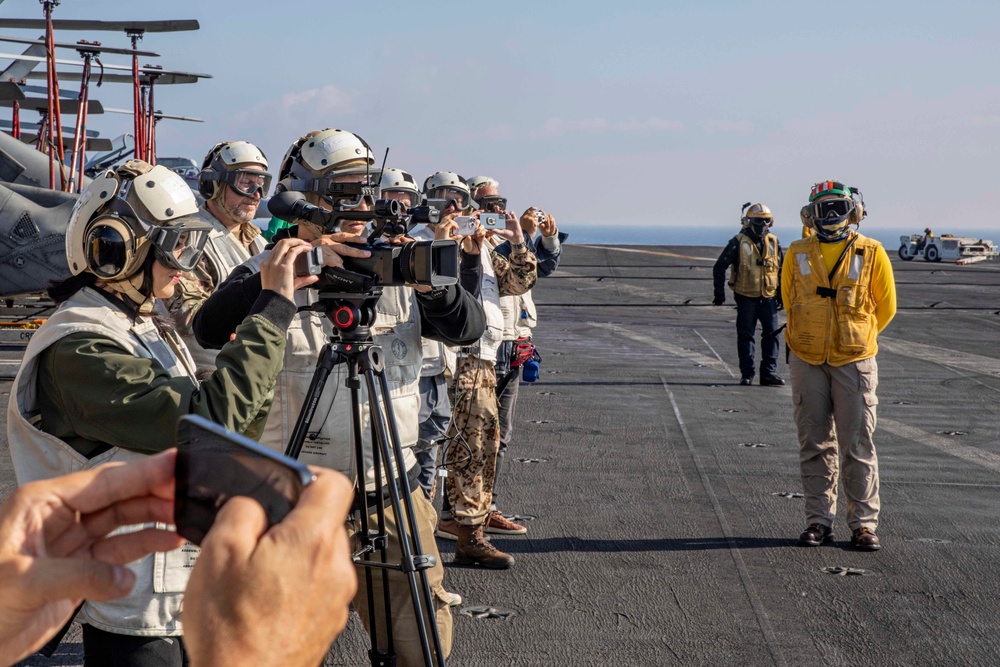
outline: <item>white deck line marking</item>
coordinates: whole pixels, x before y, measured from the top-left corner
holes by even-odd
[[[735,379],[735,376],[728,365],[724,361],[719,354],[715,351],[713,347],[696,329],[692,329],[712,352],[721,363],[731,378]]]
[[[939,435],[930,433],[895,420],[878,417],[878,426],[916,443],[926,445],[967,462],[995,471],[1000,473],[1000,455],[975,447],[961,444]]]
[[[597,322],[586,322],[591,326],[608,331],[614,335],[630,339],[669,353],[695,363],[719,369],[720,364],[729,373],[728,369],[720,359],[716,358],[638,333],[616,324]]]
[[[786,664],[777,642],[776,636],[770,624],[766,609],[760,600],[720,503],[711,484],[710,479],[695,448],[672,392],[665,378],[661,376],[662,385],[670,402],[676,419],[702,482],[703,486],[712,506],[721,530],[728,544],[731,555],[767,646],[776,666],[782,667]]]
[[[922,360],[978,373],[1000,377],[1000,359],[953,350],[947,348],[902,340],[882,336],[878,336],[879,349],[904,356],[918,358]]]

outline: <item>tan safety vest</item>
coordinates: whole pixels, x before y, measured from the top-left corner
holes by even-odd
[[[371,328],[373,341],[382,347],[385,372],[407,471],[417,464],[411,449],[418,441],[420,400],[419,383],[422,360],[420,316],[414,290],[403,287],[386,287],[376,305],[376,318]],[[272,405],[260,443],[276,451],[285,451],[305,401],[321,350],[330,339],[334,327],[325,314],[304,309],[294,317],[288,329],[283,367],[277,379]],[[300,462],[338,470],[353,479],[358,469],[352,439],[352,403],[349,389],[345,385],[348,367],[346,363],[334,366],[320,397],[299,457]],[[367,490],[375,491],[368,394],[363,377],[360,393],[364,461],[361,468],[365,473]],[[294,293],[296,305],[301,308],[315,301],[317,291],[303,288]],[[245,266],[258,267],[269,253],[265,252],[250,259]]]
[[[257,236],[251,243],[249,250],[242,245],[236,235],[230,231],[203,205],[199,210],[198,215],[201,221],[210,223],[214,229],[209,233],[201,262],[207,262],[214,274],[219,277],[220,283],[228,277],[234,269],[247,261],[250,257],[263,251],[265,247],[265,240],[263,236]],[[202,348],[193,335],[184,335],[183,339],[196,363],[199,373],[212,373],[216,368],[216,359],[220,350]]]
[[[179,337],[163,338],[149,317],[140,316],[133,322],[94,289],[84,288],[63,303],[31,339],[12,387],[7,414],[7,435],[16,476],[19,484],[88,469],[110,462],[127,462],[146,458],[145,454],[115,447],[91,459],[86,458],[62,440],[42,431],[35,426],[39,419],[36,376],[39,356],[45,349],[71,334],[85,332],[107,336],[139,358],[156,359],[173,377],[190,376],[194,385],[194,364]],[[113,600],[85,603],[79,619],[100,629],[118,634],[146,636],[175,636],[183,634],[180,617],[182,595],[198,553],[197,547],[189,544],[173,551],[150,555],[127,565],[136,575],[136,585],[127,596]],[[135,531],[148,526],[137,525],[118,529],[118,533]]]
[[[738,259],[731,273],[729,284],[735,293],[743,296],[773,298],[777,291],[779,279],[779,267],[778,238],[772,234],[765,235],[763,257],[756,242],[746,234],[741,233],[736,236],[740,243]]]
[[[787,314],[786,342],[789,348],[803,360],[813,365],[828,364],[838,366],[872,357],[877,353],[877,325],[874,314],[876,305],[871,292],[871,280],[879,243],[856,233],[856,238],[830,280],[817,236],[794,241],[789,248],[784,261],[793,274],[790,294],[783,295]]]

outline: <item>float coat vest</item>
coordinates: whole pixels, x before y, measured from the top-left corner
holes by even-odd
[[[775,235],[768,233],[763,238],[764,252],[763,256],[757,243],[743,232],[736,236],[740,244],[738,259],[731,273],[729,284],[735,293],[743,296],[773,298],[776,294],[779,282],[779,265],[778,240]]]
[[[497,353],[503,337],[504,329],[504,316],[501,306],[500,290],[492,259],[492,250],[487,243],[483,243],[481,249],[481,263],[483,271],[480,298],[486,317],[486,328],[483,335],[478,342],[469,348],[463,348],[463,353],[474,356],[491,363],[497,362]]]
[[[434,377],[446,372],[454,373],[456,365],[456,353],[454,348],[439,341],[426,338],[422,338],[423,361],[420,376],[425,377]],[[409,235],[415,240],[434,240],[434,234],[429,227],[423,226]]]
[[[419,383],[422,360],[420,317],[413,289],[400,287],[386,287],[376,305],[376,318],[371,328],[373,342],[381,345],[386,377],[407,472],[417,463],[411,449],[418,439]],[[306,398],[321,349],[330,339],[334,327],[325,314],[313,311],[299,311],[289,325],[283,366],[276,383],[272,407],[260,442],[277,452],[285,451]],[[299,458],[301,462],[338,470],[354,480],[358,470],[352,438],[352,402],[349,388],[345,386],[348,364],[334,365],[318,402]],[[360,392],[364,462],[367,490],[375,491],[368,392],[362,376]],[[303,307],[315,301],[315,290],[304,289],[295,291],[296,306]],[[251,259],[247,266],[259,265],[265,254]]]
[[[37,375],[39,356],[45,349],[71,334],[85,332],[105,336],[138,357],[157,360],[172,377],[188,376],[194,385],[194,364],[179,337],[169,334],[164,339],[149,317],[139,315],[134,322],[93,289],[85,287],[64,302],[31,339],[14,382],[8,407],[8,441],[18,483],[23,484],[95,467],[108,462],[128,462],[142,459],[147,455],[115,447],[88,460],[65,442],[38,429]],[[135,588],[126,596],[115,600],[85,603],[78,620],[111,633],[145,636],[176,636],[182,634],[180,612],[182,595],[198,552],[197,547],[188,544],[173,551],[149,555],[127,566],[136,574]],[[122,528],[115,532],[131,532],[147,526],[138,525]]]
[[[200,219],[211,224],[213,228],[209,234],[201,261],[208,263],[208,271],[218,277],[218,284],[226,280],[234,269],[265,249],[265,241],[263,236],[259,235],[253,239],[249,250],[243,246],[236,235],[231,232],[203,205],[198,213]],[[192,335],[184,335],[183,339],[199,371],[214,371],[216,367],[216,358],[219,351],[203,348]]]
[[[846,254],[830,280],[817,235],[796,241],[789,246],[785,260],[793,274],[790,294],[784,296],[787,315],[787,327],[784,335],[788,347],[803,360],[813,365],[827,364],[838,366],[872,357],[877,353],[877,325],[874,314],[876,305],[871,295],[871,279],[879,243],[856,233],[856,241],[847,248]]]

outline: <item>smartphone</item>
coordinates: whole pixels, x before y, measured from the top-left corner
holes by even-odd
[[[230,431],[200,416],[187,415],[178,420],[177,453],[175,472],[175,505],[174,520],[178,534],[193,543],[199,545],[213,525],[218,512],[229,498],[242,495],[257,500],[265,511],[269,528],[282,520],[296,504],[303,489],[316,478],[308,467],[294,459],[275,452],[250,439]]]
[[[479,219],[482,226],[486,229],[502,229],[506,227],[506,219],[504,215],[500,213],[481,213]]]
[[[474,234],[476,227],[476,220],[475,216],[456,216],[453,221],[457,224],[457,228],[454,233],[457,236],[468,236]]]
[[[310,251],[299,254],[295,259],[295,275],[298,277],[313,275],[318,275],[322,272],[323,264],[323,255],[321,246],[315,246]]]

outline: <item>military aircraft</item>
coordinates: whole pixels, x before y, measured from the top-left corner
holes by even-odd
[[[13,61],[0,74],[0,109],[11,109],[11,118],[0,122],[0,298],[41,294],[49,282],[69,275],[64,246],[65,228],[79,191],[89,183],[90,176],[132,156],[156,163],[155,123],[163,119],[197,122],[201,119],[163,113],[154,107],[155,86],[194,83],[211,75],[168,70],[160,66],[139,65],[139,58],[156,58],[158,54],[136,48],[144,34],[200,29],[197,20],[137,21],[53,20],[51,14],[56,2],[42,2],[46,19],[0,19],[0,29],[44,30],[42,39],[0,36],[0,41],[27,46],[22,53],[0,55]],[[100,83],[133,85],[133,110],[106,108],[88,93],[92,79]],[[86,127],[87,116],[102,113],[120,113],[134,116],[132,130],[110,141]],[[125,32],[132,48],[117,48],[90,41],[56,42],[54,30]],[[115,65],[99,60],[102,54],[131,55],[132,65]],[[55,49],[76,50],[81,60],[56,59]],[[31,110],[39,112],[38,122],[21,122],[20,113]],[[58,88],[61,81],[79,84],[77,92]],[[62,124],[63,114],[77,116],[74,124]],[[44,87],[27,83],[44,78]],[[190,164],[181,164],[170,168],[189,170]],[[34,71],[43,62],[46,71]]]

